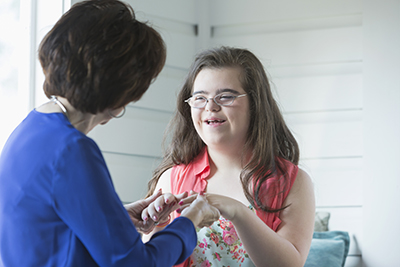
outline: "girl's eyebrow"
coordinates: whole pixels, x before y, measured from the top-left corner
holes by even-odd
[[[228,92],[234,94],[240,94],[237,90],[226,88],[222,88],[224,89],[219,89],[216,91],[216,95],[217,95],[221,93]],[[201,90],[202,91],[197,91],[193,92],[192,96],[193,95],[200,94],[208,94],[208,92],[207,91]]]

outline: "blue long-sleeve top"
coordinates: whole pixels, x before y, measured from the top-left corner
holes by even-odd
[[[192,253],[197,241],[195,229],[191,221],[186,218],[175,219],[165,230],[154,235],[150,241],[144,244],[130,219],[115,190],[107,167],[101,152],[94,141],[74,128],[62,113],[43,114],[33,110],[9,137],[0,157],[0,266],[167,266],[171,266],[183,261]]]

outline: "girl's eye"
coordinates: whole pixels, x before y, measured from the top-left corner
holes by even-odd
[[[233,95],[225,94],[224,95],[220,95],[218,98],[218,100],[223,101],[233,101],[231,100],[235,97]]]
[[[202,96],[196,96],[192,99],[195,101],[201,102],[206,100],[206,98]]]

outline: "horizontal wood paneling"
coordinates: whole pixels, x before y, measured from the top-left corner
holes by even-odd
[[[169,66],[187,69],[191,63],[195,51],[197,38],[197,19],[195,15],[195,1],[184,1],[174,0],[166,2],[166,1],[149,0],[149,1],[130,0],[126,2],[132,6],[136,13],[136,17],[140,21],[148,22],[152,26],[162,35],[167,47],[167,58],[166,65]]]
[[[176,108],[176,97],[184,81],[187,71],[179,69],[166,66],[160,74],[155,81],[144,95],[141,100],[135,103],[134,106],[153,109],[162,111],[166,111],[172,113]]]
[[[166,65],[177,68],[181,68],[185,70],[189,67],[191,63],[195,53],[197,37],[196,36],[196,24],[188,24],[175,21],[164,18],[155,17],[147,14],[138,19],[142,21],[146,21],[155,29],[160,33],[166,45],[167,51],[167,56]]]
[[[160,31],[165,42],[166,42],[167,52],[167,56],[166,65],[181,68],[187,70],[191,64],[194,57],[195,52],[196,37],[194,36],[171,32],[166,32]]]
[[[178,0],[170,0],[166,1],[154,0],[145,0],[147,1],[139,0],[126,0],[126,3],[130,4],[137,14],[138,17],[142,17],[144,12],[145,16],[150,15],[171,20],[183,23],[187,23],[196,24],[195,7],[195,1],[193,0],[186,1]]]
[[[134,155],[122,154],[117,154],[105,152],[103,154],[111,175],[116,190],[120,198],[124,202],[130,202],[138,200],[144,197],[147,192],[147,184],[152,176],[152,171],[161,160],[158,158],[146,157]]]
[[[303,159],[350,157],[361,157],[363,152],[362,133],[362,111],[341,111],[339,112],[305,113],[289,114],[285,114],[285,118],[290,128],[294,134],[299,144]]]
[[[354,74],[329,75],[277,78],[273,79],[273,86],[276,98],[285,112],[290,113],[300,112],[323,111],[328,111],[356,109],[362,110],[362,73],[356,73]]]
[[[216,37],[212,39],[212,45],[218,46],[223,45],[235,46],[247,48],[254,52],[264,62],[271,62],[266,66],[267,70],[270,65],[279,66],[315,64],[318,63],[331,63],[360,61],[362,58],[361,42],[362,32],[362,27],[347,27],[345,28],[338,28],[318,30],[287,32],[260,34],[251,34],[244,36],[240,35],[221,38]],[[346,42],[341,42],[341,40],[346,40]]]
[[[363,160],[360,158],[338,158],[336,159],[327,159],[302,160],[300,163],[301,168],[307,171],[311,177],[314,183],[316,198],[316,202],[318,206],[333,207],[337,207],[356,206],[361,207],[363,201],[362,196]]]
[[[242,24],[233,23],[229,25],[214,25],[212,28],[212,37],[218,37],[234,35],[262,34],[274,32],[296,31],[335,28],[362,26],[362,14],[350,14],[346,15],[324,17],[320,17],[297,19],[283,20],[269,21],[257,22]]]
[[[105,127],[99,126],[97,127],[88,135],[95,140],[103,152],[112,152],[124,154],[130,154],[154,157],[159,157],[161,154],[161,144],[164,131],[171,117],[171,113],[163,112],[147,109],[137,108],[133,106],[128,106],[125,115],[119,119],[112,119]]]
[[[221,0],[212,2],[209,9],[211,25],[220,25],[243,24],[258,22],[289,20],[293,20],[313,18],[330,17],[362,13],[362,0],[332,0],[324,1],[304,0],[300,1],[296,0],[279,0],[281,1],[259,0],[246,1],[238,0]]]
[[[311,76],[315,77],[320,76],[343,75],[359,74],[362,73],[362,60],[358,61],[336,62],[318,63],[312,64],[298,65],[278,66],[270,65],[270,61],[262,61],[263,65],[267,67],[266,71],[268,76],[272,78],[271,81],[274,82],[276,78],[292,78],[306,76]]]

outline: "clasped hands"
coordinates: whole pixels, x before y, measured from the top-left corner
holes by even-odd
[[[153,230],[156,225],[167,225],[170,218],[170,213],[176,210],[182,217],[186,217],[191,220],[196,227],[200,227],[209,226],[220,217],[220,212],[218,208],[210,204],[206,197],[201,193],[199,194],[191,190],[190,196],[187,192],[178,195],[174,195],[169,193],[162,194],[161,188],[151,196],[145,199],[124,205],[133,223],[138,231],[148,235]]]

